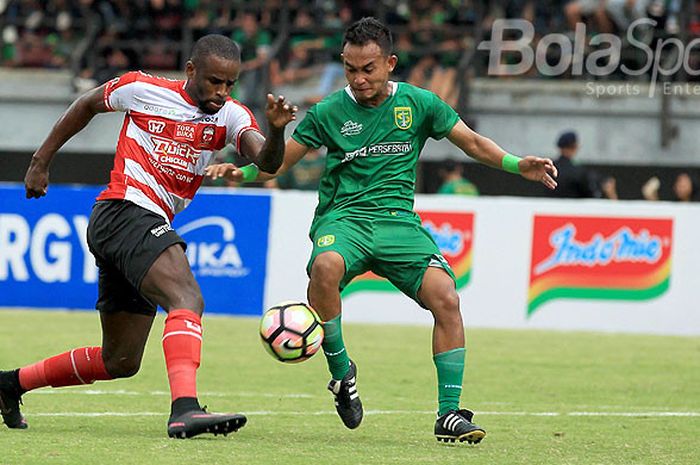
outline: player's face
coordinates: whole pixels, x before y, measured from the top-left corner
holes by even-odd
[[[358,102],[369,105],[376,105],[380,103],[389,95],[388,84],[389,76],[395,67],[398,59],[395,55],[386,56],[375,42],[371,42],[362,46],[358,45],[346,44],[343,50],[342,56],[346,78],[353,93]]]
[[[202,60],[202,64],[197,66],[189,60],[186,67],[188,82],[185,89],[204,113],[213,114],[219,111],[223,106],[239,76],[240,61],[230,60],[213,55],[209,55]]]

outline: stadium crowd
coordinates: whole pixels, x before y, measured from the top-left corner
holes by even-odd
[[[656,26],[647,41],[681,34],[681,0],[513,0],[491,1],[465,0],[392,0],[372,1],[312,0],[243,2],[239,0],[2,0],[0,4],[1,66],[21,67],[72,68],[78,76],[99,83],[126,69],[178,70],[184,62],[183,50],[188,50],[194,40],[208,33],[228,34],[243,47],[244,71],[252,71],[242,86],[259,84],[262,71],[272,86],[299,81],[313,76],[320,77],[319,96],[327,92],[341,73],[337,53],[343,29],[352,21],[366,15],[374,15],[385,21],[395,33],[395,46],[399,61],[396,77],[429,88],[451,104],[456,103],[458,65],[465,51],[472,49],[477,41],[488,40],[493,22],[497,18],[524,18],[535,26],[536,40],[553,31],[573,35],[577,23],[585,23],[588,37],[607,31],[621,35],[635,18],[648,17],[656,20]],[[693,2],[695,6],[683,32],[690,36],[700,35],[700,2]],[[482,52],[471,68],[475,74],[485,75],[487,54]],[[549,54],[556,53],[556,47],[548,47]],[[537,78],[537,69],[528,74]],[[596,48],[587,44],[589,52]]]
[[[639,69],[644,55],[630,45],[624,33],[634,19],[651,18],[656,23],[639,39],[651,46],[658,40],[678,37],[687,43],[700,35],[700,2],[690,2],[690,11],[681,12],[681,0],[374,0],[263,0],[256,2],[228,0],[0,0],[0,67],[69,69],[73,71],[75,91],[84,91],[131,69],[174,71],[182,69],[192,43],[206,34],[217,33],[229,36],[241,46],[243,63],[241,79],[235,92],[255,112],[264,106],[262,87],[272,88],[308,81],[313,91],[302,104],[311,105],[344,82],[339,55],[343,30],[352,22],[368,14],[382,19],[394,32],[395,52],[399,58],[394,74],[397,79],[430,89],[455,108],[459,107],[460,78],[466,74],[483,77],[488,75],[488,51],[475,52],[473,60],[467,60],[479,42],[490,40],[493,22],[498,19],[525,19],[534,25],[535,37],[531,45],[535,50],[538,40],[553,32],[562,33],[575,40],[577,26],[586,25],[585,52],[590,54],[603,47],[591,45],[591,38],[602,33],[615,33],[622,39],[623,51],[621,58],[633,69]],[[308,171],[279,180],[279,187],[316,188],[311,172],[317,174],[324,157],[322,153],[309,163]],[[547,62],[557,63],[559,48],[547,47]],[[524,77],[551,79],[533,66]],[[691,67],[700,70],[700,55],[690,53]],[[674,79],[695,80],[699,77],[681,72]],[[631,79],[619,72],[604,78]],[[232,159],[235,154],[223,152],[220,161]],[[573,78],[570,72],[556,77],[562,79]],[[504,60],[516,59],[517,52]],[[598,79],[584,74],[584,79]]]

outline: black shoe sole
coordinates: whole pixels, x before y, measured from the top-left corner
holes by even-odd
[[[441,441],[447,443],[453,443],[457,441],[462,442],[467,442],[470,444],[478,444],[486,435],[485,431],[481,430],[474,430],[459,436],[450,436],[444,435],[436,436],[437,441]]]
[[[168,437],[175,439],[184,439],[191,438],[198,435],[206,433],[210,433],[216,436],[220,434],[225,436],[232,432],[236,432],[246,424],[247,418],[243,416],[233,416],[235,417],[220,420],[200,427],[190,427],[189,429],[185,426],[170,428],[168,428]]]

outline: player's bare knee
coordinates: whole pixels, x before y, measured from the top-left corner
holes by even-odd
[[[455,291],[450,291],[446,292],[443,292],[433,296],[428,306],[430,310],[434,315],[436,320],[451,320],[460,316],[460,299],[459,294]]]
[[[201,315],[204,309],[204,299],[199,288],[196,283],[193,285],[188,285],[172,293],[172,297],[168,299],[168,305],[165,307],[167,311],[181,309],[186,309],[198,314]]]
[[[121,356],[111,357],[104,357],[105,370],[114,378],[127,378],[132,377],[137,374],[140,368],[141,362],[140,358]]]
[[[204,300],[201,292],[197,291],[198,292],[192,294],[188,297],[189,301],[186,305],[181,308],[186,308],[196,313],[201,316],[203,312],[204,308]]]
[[[344,272],[344,264],[341,256],[330,254],[320,254],[314,261],[311,272],[311,282],[319,287],[337,289]]]

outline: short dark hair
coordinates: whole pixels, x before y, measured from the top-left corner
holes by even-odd
[[[571,130],[561,133],[557,141],[557,147],[562,148],[572,148],[576,146],[578,142],[578,137],[576,132]]]
[[[211,34],[202,37],[196,41],[192,49],[190,60],[198,67],[206,57],[212,55],[229,60],[236,61],[240,61],[241,56],[239,46],[229,38],[223,35],[215,34]]]
[[[351,25],[346,29],[343,40],[343,47],[347,44],[363,46],[371,42],[375,42],[379,47],[384,55],[390,55],[393,51],[393,40],[390,30],[383,24],[374,17],[364,17]]]

